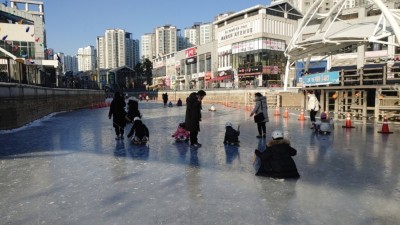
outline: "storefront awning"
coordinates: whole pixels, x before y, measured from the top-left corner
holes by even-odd
[[[261,75],[261,73],[259,72],[255,73],[252,73],[238,74],[239,77],[248,76],[254,76]]]
[[[207,82],[218,81],[229,79],[232,79],[232,75],[227,75],[223,76],[220,76],[213,78],[209,80],[207,80]]]

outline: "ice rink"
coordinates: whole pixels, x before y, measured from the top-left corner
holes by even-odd
[[[294,158],[301,176],[298,180],[277,181],[269,178],[255,176],[253,166],[254,157],[253,153],[256,148],[263,148],[270,138],[256,139],[257,129],[248,111],[240,110],[217,105],[217,112],[208,111],[209,105],[203,105],[201,128],[198,141],[204,146],[192,150],[188,143],[175,143],[171,136],[180,121],[184,121],[185,107],[163,108],[162,103],[148,102],[139,102],[139,109],[143,115],[143,121],[150,129],[150,141],[148,146],[133,146],[127,139],[116,141],[112,121],[108,119],[108,108],[88,109],[55,114],[13,131],[0,131],[0,224],[47,224],[51,225],[64,224],[96,225],[101,224],[129,224],[146,225],[169,224],[247,224],[251,225],[266,224],[345,225],[400,224],[400,127],[390,124],[391,134],[378,134],[381,124],[362,124],[353,122],[354,129],[342,129],[343,121],[337,121],[333,133],[327,136],[317,135],[311,131],[309,121],[298,121],[298,111],[291,111],[289,119],[273,116],[273,109],[269,109],[270,122],[266,124],[268,134],[277,129],[282,129],[298,152]],[[223,141],[226,122],[232,122],[235,128],[240,124],[240,147],[224,146]],[[129,124],[125,129],[125,137],[130,128]]]

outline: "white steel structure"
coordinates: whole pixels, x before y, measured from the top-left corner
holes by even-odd
[[[338,51],[349,45],[356,45],[364,48],[370,42],[399,46],[400,40],[400,29],[399,25],[400,19],[400,10],[396,9],[390,9],[380,0],[371,0],[374,5],[382,12],[378,20],[359,19],[353,20],[343,20],[339,19],[345,6],[346,0],[341,0],[330,9],[328,13],[322,14],[317,13],[319,7],[320,7],[328,0],[316,0],[311,6],[300,22],[297,30],[294,34],[286,49],[285,53],[288,58],[285,75],[285,84],[284,89],[287,90],[289,68],[290,64],[295,61],[301,59],[307,59],[305,69],[307,69],[311,56],[327,56],[335,54]],[[391,37],[395,37],[392,42],[384,41]],[[360,54],[359,58],[364,56]],[[303,34],[307,31],[307,35]]]

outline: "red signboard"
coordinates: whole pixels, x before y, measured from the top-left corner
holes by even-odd
[[[185,54],[186,52],[186,58],[188,58],[193,57],[197,55],[197,48],[195,47],[191,48],[186,49]]]

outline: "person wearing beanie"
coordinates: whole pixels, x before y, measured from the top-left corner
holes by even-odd
[[[149,131],[147,127],[141,120],[139,117],[135,117],[130,131],[127,137],[130,138],[132,143],[135,144],[146,144],[149,139]]]
[[[327,113],[323,112],[322,112],[320,116],[321,121],[316,122],[315,127],[315,132],[319,133],[320,134],[330,134],[333,127],[333,120],[330,120],[327,115]]]
[[[296,178],[300,177],[295,163],[292,157],[297,154],[297,150],[290,146],[290,140],[284,139],[283,132],[279,130],[272,131],[272,140],[269,141],[266,146],[266,150],[262,152],[256,149],[255,152],[256,160],[254,164],[256,171],[256,176],[262,176],[271,177],[277,179]]]
[[[128,100],[128,111],[126,115],[126,120],[132,123],[133,123],[134,118],[137,117],[142,118],[141,112],[139,111],[138,106],[138,99],[134,97],[130,97]]]
[[[186,128],[190,133],[190,143],[192,147],[197,147],[195,148],[201,147],[201,145],[198,141],[198,134],[200,130],[201,113],[202,107],[202,99],[206,96],[206,92],[202,90],[197,91],[199,92],[193,92],[187,97],[186,102],[187,103],[186,107],[185,122]]]
[[[239,138],[240,133],[239,129],[240,127],[239,125],[237,130],[236,130],[232,127],[232,123],[228,122],[225,125],[225,127],[226,129],[223,143],[226,144],[234,145],[238,146],[240,142],[238,136]]]

